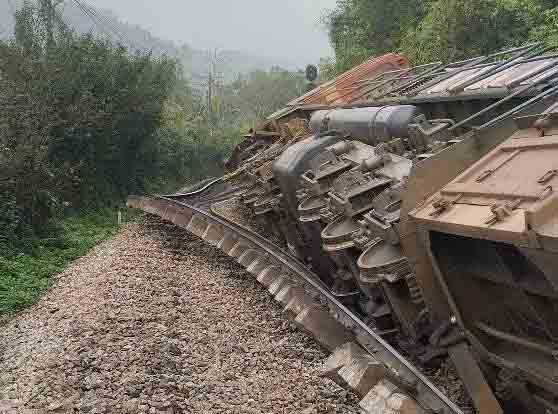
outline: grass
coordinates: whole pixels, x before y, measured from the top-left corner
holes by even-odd
[[[11,315],[35,303],[40,297],[54,283],[54,276],[62,271],[74,260],[86,254],[94,246],[114,234],[118,228],[116,211],[106,209],[88,213],[74,214],[59,220],[55,223],[56,234],[48,238],[33,240],[24,252],[18,252],[15,248],[0,250],[0,316]]]

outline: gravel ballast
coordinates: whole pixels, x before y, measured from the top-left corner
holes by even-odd
[[[261,286],[234,261],[182,230],[150,217],[141,222],[127,225],[114,238],[99,245],[87,256],[77,261],[59,276],[55,287],[36,305],[0,327],[0,411],[8,407],[33,410],[28,412],[142,413],[358,413],[358,398],[319,374],[320,366],[327,355],[314,341],[296,328],[282,313],[281,309]]]

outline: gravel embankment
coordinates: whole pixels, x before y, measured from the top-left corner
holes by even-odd
[[[399,343],[393,342],[392,345],[397,349],[418,367],[432,382],[437,387],[447,396],[462,409],[465,414],[474,414],[473,404],[466,391],[465,387],[449,357],[447,357],[431,366],[427,367],[421,367],[420,361],[405,349],[401,347]],[[229,199],[212,204],[211,208],[214,213],[226,219],[258,233],[264,236],[280,247],[283,243],[278,237],[272,234],[257,221],[252,210],[243,204],[237,196]]]
[[[35,306],[0,328],[0,411],[10,406],[37,410],[34,412],[137,413],[358,413],[357,398],[326,379],[319,377],[319,368],[326,354],[282,315],[281,310],[255,280],[227,257],[182,230],[164,224],[153,217],[142,223],[128,225],[114,238],[100,245],[61,274],[56,286]]]

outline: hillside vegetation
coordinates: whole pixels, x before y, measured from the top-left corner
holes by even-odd
[[[128,47],[132,46],[151,53],[156,56],[164,55],[177,59],[184,69],[187,76],[195,81],[193,86],[197,87],[207,75],[208,69],[208,51],[197,49],[195,44],[184,44],[178,45],[171,41],[159,38],[140,26],[124,22],[109,10],[90,7],[99,16],[98,20],[105,24],[102,26],[96,25],[94,21],[71,1],[66,1],[57,8],[67,25],[80,34],[91,34],[98,38],[110,39],[105,28],[110,27],[117,31],[126,42],[124,46]],[[226,81],[232,81],[239,73],[244,75],[257,70],[267,71],[277,65],[291,70],[298,65],[287,59],[282,59],[259,56],[236,50],[220,50],[220,56],[223,62],[222,73]],[[1,0],[0,5],[0,39],[6,40],[13,36],[15,22],[13,13],[24,5],[24,0]],[[159,7],[155,3],[152,7]],[[109,32],[112,38],[116,37]],[[37,0],[32,0],[35,4]]]
[[[113,233],[117,226],[117,214],[128,194],[163,193],[204,177],[222,174],[222,162],[247,129],[288,100],[300,94],[305,86],[302,74],[289,72],[277,67],[234,77],[234,82],[215,82],[211,101],[192,93],[187,74],[179,60],[162,54],[135,51],[90,34],[83,35],[75,31],[60,18],[47,0],[41,0],[38,7],[28,1],[15,15],[14,35],[8,41],[0,41],[0,195],[0,314],[14,311],[33,302],[52,281],[51,276],[95,244]]]
[[[363,61],[370,56],[396,51],[403,53],[415,64],[441,60],[445,62],[460,60],[535,41],[542,41],[550,45],[558,45],[558,4],[551,0],[347,0],[339,0],[335,9],[324,18],[335,53],[335,60],[323,60],[323,69],[330,77]]]

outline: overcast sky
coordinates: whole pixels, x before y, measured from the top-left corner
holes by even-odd
[[[320,57],[332,55],[326,31],[320,20],[326,11],[334,8],[337,0],[150,0],[86,0],[89,4],[111,10],[122,19],[130,23],[136,23],[149,30],[156,36],[182,43],[186,43],[196,48],[217,48],[239,50],[267,57],[290,58],[301,63],[317,61]]]

